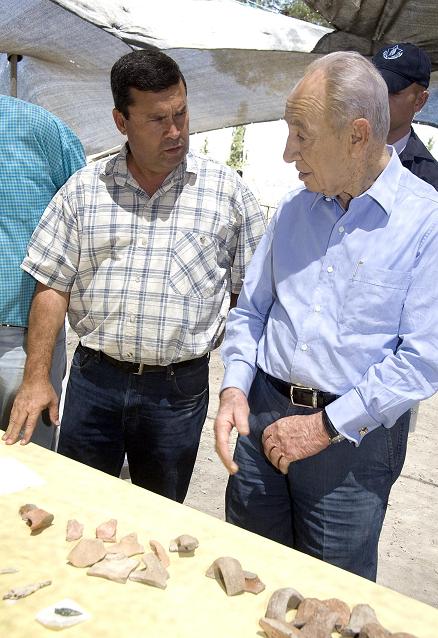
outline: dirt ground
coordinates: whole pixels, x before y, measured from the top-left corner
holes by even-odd
[[[379,560],[378,583],[438,608],[438,465],[436,455],[438,447],[438,430],[435,423],[438,412],[438,394],[421,405],[416,430],[410,436],[407,458],[401,476],[392,491],[379,547]],[[218,350],[212,354],[210,368],[210,403],[193,476],[185,504],[224,520],[224,495],[228,475],[214,451],[213,425],[218,405],[218,394],[223,374],[223,369]],[[76,337],[69,332],[67,339],[70,358],[76,344]]]

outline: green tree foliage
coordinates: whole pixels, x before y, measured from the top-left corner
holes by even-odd
[[[229,159],[226,161],[227,165],[237,170],[243,170],[243,168],[246,158],[244,151],[244,139],[245,135],[246,127],[245,125],[240,125],[233,128]]]
[[[203,146],[201,147],[200,152],[203,155],[208,157],[209,153],[208,148],[208,137],[206,136],[204,140]]]
[[[312,9],[302,0],[238,0],[244,4],[248,4],[252,6],[266,9],[283,14],[287,16],[295,18],[322,26],[329,27],[330,25],[320,14]]]

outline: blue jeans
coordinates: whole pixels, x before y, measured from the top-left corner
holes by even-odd
[[[27,345],[28,329],[23,327],[10,327],[0,326],[0,429],[6,430],[9,422],[10,414],[16,395],[22,381],[27,353]],[[62,327],[57,338],[53,355],[50,375],[50,379],[58,398],[61,396],[62,382],[66,369],[65,329]],[[55,450],[58,429],[52,425],[48,414],[48,410],[44,410],[37,421],[37,426],[33,433],[31,442],[48,449]]]
[[[330,446],[317,455],[291,464],[286,477],[273,467],[263,453],[261,438],[264,428],[279,418],[291,415],[313,413],[313,409],[294,406],[270,384],[265,374],[259,369],[249,394],[250,416],[250,436],[238,438],[234,457],[240,469],[236,475],[229,478],[226,494],[226,517],[227,521],[369,579],[375,581],[377,572],[378,542],[386,510],[391,487],[400,474],[405,458],[409,425],[409,412],[403,415],[391,429],[380,427],[364,437],[358,448],[346,441]]]
[[[208,356],[193,360],[185,367],[167,366],[158,371],[144,371],[142,375],[136,375],[114,366],[100,355],[79,345],[73,359],[67,389],[59,439],[58,452],[73,459],[115,476],[119,476],[126,452],[131,478],[133,483],[179,502],[185,499],[195,462],[201,433],[208,409]]]

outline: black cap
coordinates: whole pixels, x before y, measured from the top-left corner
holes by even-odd
[[[429,85],[431,69],[431,63],[429,57],[425,51],[415,45],[408,43],[398,43],[383,47],[376,53],[372,59],[373,63],[380,72],[387,84],[389,93],[396,93],[406,88],[413,83],[417,83],[427,88]]]

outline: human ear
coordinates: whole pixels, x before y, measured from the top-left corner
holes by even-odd
[[[114,108],[112,112],[113,118],[116,126],[120,133],[124,135],[126,134],[125,118],[121,112]]]
[[[354,120],[352,124],[352,128],[350,137],[351,143],[351,151],[353,157],[360,155],[365,147],[369,140],[370,134],[370,125],[368,121],[364,118],[359,118]]]
[[[423,108],[427,101],[429,96],[429,92],[426,90],[424,90],[417,95],[417,98],[415,102],[415,113],[419,112]]]

